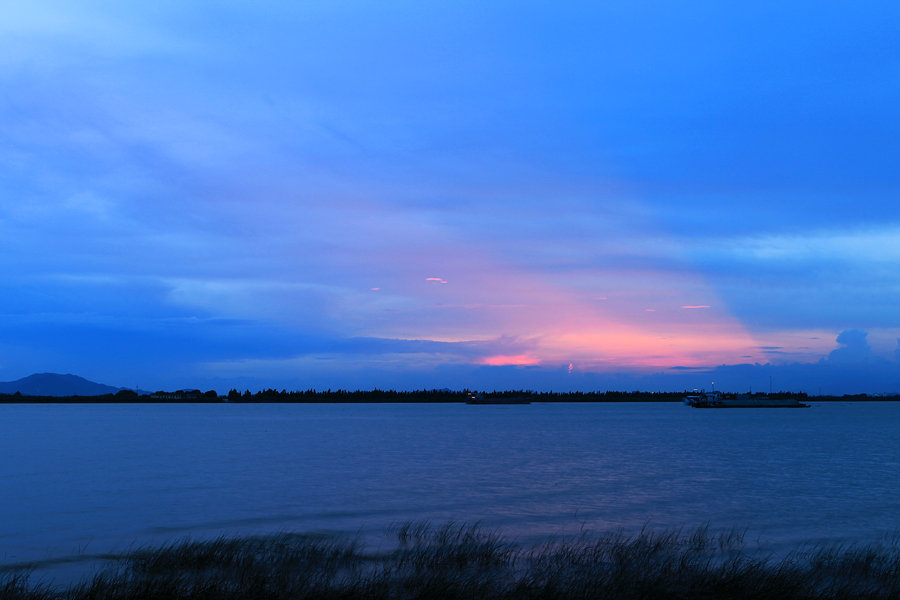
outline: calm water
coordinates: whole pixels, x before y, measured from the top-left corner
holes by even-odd
[[[0,565],[105,552],[176,538],[289,531],[327,531],[371,534],[408,519],[480,521],[525,541],[589,530],[691,527],[741,527],[776,545],[810,541],[871,540],[900,529],[900,403],[822,403],[803,410],[696,410],[677,404],[537,404],[526,406],[408,405],[2,405],[0,415]]]

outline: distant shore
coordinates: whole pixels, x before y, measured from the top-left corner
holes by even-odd
[[[706,529],[666,532],[643,531],[636,535],[615,534],[583,535],[571,541],[551,542],[535,547],[521,547],[494,531],[452,523],[439,527],[414,523],[395,527],[393,547],[370,549],[352,539],[322,535],[287,534],[254,538],[223,538],[207,541],[185,541],[108,557],[109,567],[63,589],[32,581],[27,570],[0,570],[0,597],[9,600],[168,599],[335,599],[428,600],[432,599],[533,600],[608,598],[616,600],[774,598],[785,600],[824,600],[853,598],[886,599],[900,596],[900,580],[895,576],[900,553],[897,541],[870,545],[804,546],[777,558],[745,543],[741,530],[713,534]]]
[[[187,390],[141,394],[128,390],[123,390],[113,394],[95,395],[51,396],[12,394],[0,394],[0,404],[30,403],[35,404],[102,404],[235,403],[314,403],[337,404],[382,403],[464,403],[470,398],[470,391],[432,390],[407,391],[377,390],[364,391],[328,390],[285,391],[265,390],[252,393],[248,391],[240,392],[233,390],[228,395],[220,395],[214,391]],[[525,398],[534,403],[605,403],[628,402],[681,402],[687,392],[622,392],[616,391],[594,392],[532,392],[519,390],[479,392],[484,399]],[[802,402],[865,401],[900,401],[900,395],[876,395],[858,394],[838,396],[832,395],[810,395],[800,392],[781,392],[770,395],[781,398],[790,397]]]

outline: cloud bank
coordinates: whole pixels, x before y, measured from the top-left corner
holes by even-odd
[[[896,161],[900,76],[893,30],[900,8],[888,3],[854,12],[816,3],[696,4],[675,10],[623,1],[528,7],[503,1],[480,7],[418,3],[186,6],[92,2],[61,6],[40,1],[8,9],[0,26],[0,266],[5,277],[0,309],[0,380],[46,371],[73,372],[111,384],[161,388],[240,380],[250,386],[409,387],[637,387],[730,375],[737,385],[767,386],[768,373],[785,387],[892,390],[900,323],[900,210]]]

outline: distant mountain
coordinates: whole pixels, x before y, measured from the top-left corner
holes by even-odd
[[[115,387],[93,382],[78,376],[70,374],[41,373],[31,375],[15,381],[7,382],[0,382],[0,394],[13,394],[18,391],[23,395],[36,396],[94,396],[117,393],[121,388]]]

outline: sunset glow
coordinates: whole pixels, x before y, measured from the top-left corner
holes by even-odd
[[[0,226],[5,293],[0,296],[0,380],[53,370],[119,385],[165,388],[499,386],[569,389],[690,387],[714,373],[722,385],[819,387],[887,392],[900,391],[900,220],[896,140],[900,94],[891,41],[898,13],[891,3],[850,12],[812,3],[733,7],[699,4],[668,10],[629,2],[522,5],[488,3],[477,8],[436,3],[236,5],[54,4],[39,1],[8,10],[0,27],[0,76],[6,95],[0,105]]]
[[[540,364],[540,360],[534,357],[526,355],[506,356],[499,355],[482,358],[479,362],[481,364],[491,366],[527,366]]]

